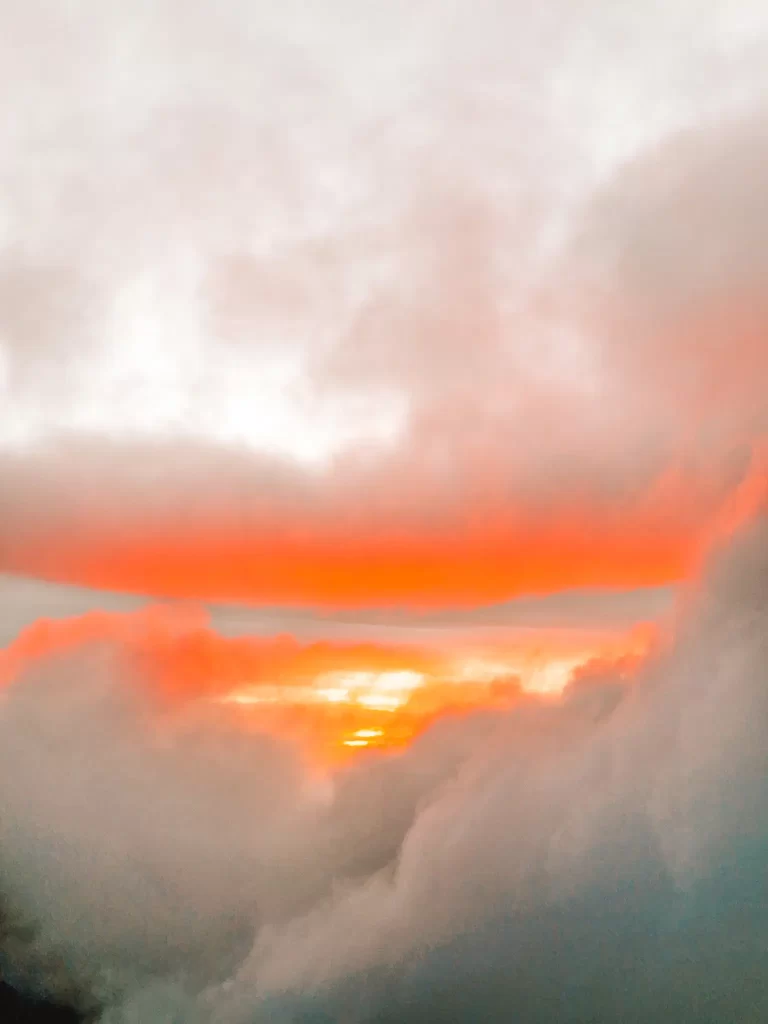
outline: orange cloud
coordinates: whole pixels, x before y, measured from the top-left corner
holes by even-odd
[[[686,577],[694,557],[701,524],[683,508],[669,515],[609,517],[604,515],[564,514],[539,521],[517,521],[511,516],[479,517],[462,530],[409,531],[374,527],[368,532],[332,528],[309,530],[287,524],[256,524],[252,530],[234,530],[228,522],[198,522],[191,525],[151,523],[113,531],[90,528],[84,536],[36,538],[34,544],[16,546],[12,553],[12,568],[47,578],[165,597],[240,601],[298,606],[371,607],[402,605],[419,608],[473,605],[503,601],[524,593],[544,593],[571,587],[660,585]]]
[[[206,613],[193,607],[149,607],[131,613],[97,612],[70,619],[38,621],[23,631],[11,645],[0,652],[0,684],[13,685],[41,663],[104,643],[120,652],[133,677],[161,705],[205,701],[232,708],[244,726],[289,735],[327,762],[368,747],[397,747],[406,743],[442,714],[509,706],[527,689],[560,691],[576,667],[598,658],[610,659],[647,650],[653,636],[646,628],[609,632],[541,630],[471,643],[447,643],[440,648],[372,643],[301,643],[292,636],[224,638],[209,627]]]

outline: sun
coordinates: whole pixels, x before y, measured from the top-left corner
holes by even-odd
[[[385,738],[385,730],[380,728],[363,728],[355,730],[350,736],[343,739],[342,744],[347,747],[358,748],[383,745]]]

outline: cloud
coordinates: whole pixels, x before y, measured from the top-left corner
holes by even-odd
[[[502,601],[518,593],[570,586],[664,584],[686,575],[697,536],[743,473],[752,447],[767,431],[759,386],[764,374],[760,188],[765,131],[766,14],[756,2],[623,10],[596,0],[581,8],[558,2],[537,13],[522,5],[388,6],[385,13],[335,0],[314,12],[229,1],[213,18],[167,0],[148,11],[1,11],[4,91],[16,104],[3,132],[0,174],[8,201],[0,234],[0,365],[2,416],[0,563],[4,568],[158,593],[187,589],[197,596],[324,605]],[[177,565],[158,563],[174,536],[184,548],[185,589]],[[219,576],[225,563],[247,565],[248,586]],[[150,538],[150,559],[137,550],[138,538]],[[285,568],[266,570],[271,549]],[[603,555],[584,538],[603,536]],[[311,581],[295,564],[312,563]]]
[[[25,988],[86,1009],[183,977],[200,989],[218,975],[224,981],[246,953],[256,933],[315,905],[346,879],[351,882],[390,864],[422,801],[467,754],[473,732],[486,733],[494,721],[479,717],[476,729],[444,723],[432,737],[415,743],[408,767],[392,759],[338,774],[329,800],[328,784],[310,771],[292,744],[269,732],[254,733],[222,707],[204,700],[207,690],[191,684],[190,669],[211,668],[210,655],[229,652],[243,669],[243,654],[251,653],[246,670],[270,680],[281,662],[342,663],[362,651],[303,649],[287,641],[219,641],[202,633],[190,616],[151,608],[131,615],[102,613],[70,621],[43,623],[23,634],[3,657],[12,677],[0,698],[4,789],[0,863],[0,956],[5,977]],[[185,682],[170,688],[175,700],[168,704],[168,681]],[[56,907],[49,916],[45,904],[53,897]]]
[[[644,666],[593,664],[558,702],[521,698],[512,709],[443,720],[401,754],[318,779],[284,738],[247,734],[190,690],[158,687],[179,680],[178,643],[191,619],[88,617],[62,650],[55,625],[27,635],[50,652],[0,695],[0,950],[5,974],[119,1024],[146,1019],[223,1024],[328,1019],[401,1024],[415,1019],[552,1021],[744,1020],[765,1016],[765,512],[765,300],[766,14],[762,3],[519,4],[270,5],[227,0],[212,14],[170,1],[128,8],[15,6],[0,0],[0,182],[0,569],[144,593],[326,608],[476,606],[565,588],[661,586],[693,574],[704,541],[753,514],[753,522],[690,595],[672,641]],[[193,627],[192,662],[222,653]],[[148,659],[143,630],[158,630],[167,661]]]
[[[332,1019],[374,1020],[493,1019],[513,1009],[523,1020],[654,1019],[673,1011],[694,1020],[737,1019],[761,1004],[762,993],[748,980],[763,956],[762,883],[764,790],[763,681],[765,601],[755,582],[765,570],[766,519],[723,560],[670,650],[648,669],[622,702],[566,702],[562,709],[536,709],[512,716],[496,746],[486,744],[457,783],[425,809],[404,841],[393,883],[372,884],[297,922],[276,941],[262,944],[238,974],[243,1010],[248,999],[294,989],[286,1020],[300,1020],[318,1000]]]
[[[589,498],[563,484],[561,501],[540,494],[536,500],[453,486],[450,502],[442,506],[422,489],[410,490],[411,471],[382,477],[374,464],[341,463],[329,476],[307,476],[284,464],[192,442],[156,442],[146,447],[126,442],[70,441],[30,453],[18,454],[0,463],[5,486],[0,499],[0,564],[6,569],[108,589],[174,597],[337,608],[403,605],[420,608],[498,603],[524,593],[543,593],[570,587],[649,587],[679,580],[689,572],[703,533],[747,468],[743,465],[730,481],[689,481],[673,474],[644,496],[635,492],[607,501]]]
[[[353,1021],[493,1019],[513,1009],[522,1020],[654,1020],[671,1013],[693,1020],[742,1019],[762,1006],[764,811],[765,796],[764,673],[766,518],[764,513],[712,559],[704,585],[692,592],[672,638],[641,668],[596,666],[575,680],[560,702],[523,699],[511,709],[445,719],[397,757],[360,763],[323,781],[305,772],[296,754],[277,737],[250,735],[191,700],[169,710],[111,644],[44,661],[5,691],[0,707],[2,825],[0,863],[4,909],[3,958],[18,982],[103,1011],[104,1021],[180,1019],[232,1024],[266,1020],[348,1019]]]

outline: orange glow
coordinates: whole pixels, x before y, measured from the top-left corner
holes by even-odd
[[[277,732],[293,738],[326,763],[366,749],[395,749],[407,743],[439,715],[512,705],[526,689],[558,693],[575,669],[592,660],[643,654],[653,639],[653,630],[641,626],[628,632],[532,631],[476,644],[445,644],[441,649],[401,645],[312,643],[304,646],[291,636],[226,638],[209,629],[204,612],[187,608],[149,607],[133,613],[95,613],[78,618],[34,623],[0,654],[0,683],[11,684],[29,667],[104,641],[118,646],[139,669],[136,676],[160,702],[208,699],[237,710],[245,727]]]
[[[230,521],[150,522],[70,531],[65,539],[41,535],[8,550],[6,568],[46,578],[167,598],[225,600],[292,606],[311,605],[329,608],[407,606],[412,608],[463,607],[503,601],[524,593],[544,593],[578,586],[627,587],[663,584],[686,577],[694,563],[704,521],[692,504],[665,492],[654,497],[660,508],[629,515],[625,507],[609,517],[574,508],[568,514],[521,520],[508,512],[464,517],[461,529],[434,527],[422,532],[372,524],[365,531],[326,522],[311,529],[293,523],[255,522],[247,529]]]

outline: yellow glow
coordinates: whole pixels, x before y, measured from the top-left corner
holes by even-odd
[[[368,745],[368,740],[364,739],[349,739],[344,741],[344,746],[355,747],[364,747]]]
[[[342,687],[326,687],[317,690],[318,696],[332,703],[343,703],[349,699],[349,690]]]
[[[374,710],[387,711],[392,712],[406,704],[413,690],[424,683],[423,673],[407,670],[385,671],[363,670],[325,672],[315,681],[316,691],[321,698],[332,702],[356,704]]]
[[[483,683],[492,682],[493,680],[516,675],[520,670],[520,666],[497,660],[492,660],[482,657],[471,657],[461,662],[457,669],[456,680],[462,682],[472,682]]]
[[[357,695],[356,703],[372,710],[377,710],[389,712],[394,712],[405,703],[405,699],[398,695],[388,694],[378,694],[373,693]]]
[[[559,694],[567,684],[573,672],[589,659],[586,655],[570,657],[551,658],[533,668],[529,673],[525,688],[531,691],[546,694]]]
[[[461,660],[456,667],[455,682],[489,683],[498,680],[518,678],[523,689],[532,693],[553,694],[561,692],[569,680],[574,670],[587,662],[594,652],[589,650],[568,655],[534,654],[523,651],[517,654],[510,654],[503,660],[472,657]]]
[[[248,705],[260,703],[265,703],[264,699],[257,695],[248,693],[242,694],[234,694],[221,698],[221,703],[231,703],[241,705]]]
[[[383,730],[379,729],[359,729],[353,734],[357,737],[367,739],[379,737],[383,735]]]

